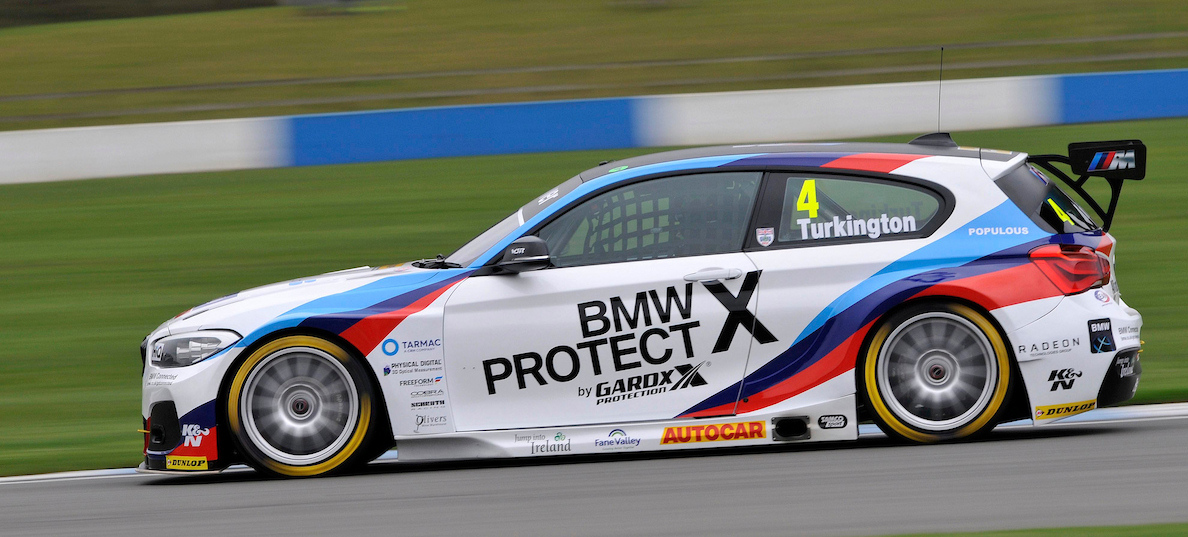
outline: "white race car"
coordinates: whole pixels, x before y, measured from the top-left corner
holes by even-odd
[[[857,439],[859,420],[872,419],[890,436],[923,443],[959,439],[987,432],[1002,420],[1030,416],[1037,426],[1132,397],[1139,380],[1140,314],[1122,302],[1113,269],[1114,240],[1108,233],[1123,180],[1143,178],[1147,149],[1138,141],[1072,144],[1067,158],[961,147],[939,132],[905,144],[766,144],[674,151],[603,164],[550,189],[445,258],[337,272],[248,290],[193,308],[155,329],[142,343],[145,471],[209,473],[242,461],[265,473],[310,477],[367,461],[395,446],[398,461],[645,451]],[[1089,177],[1105,177],[1113,191],[1106,210],[1082,190]],[[1101,225],[1068,197],[1050,177],[1083,196]],[[1077,180],[1056,168],[1068,164]]]

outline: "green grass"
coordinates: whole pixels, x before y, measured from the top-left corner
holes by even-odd
[[[135,465],[141,455],[138,343],[159,323],[196,304],[252,286],[366,264],[377,265],[447,253],[535,195],[602,160],[651,151],[640,149],[483,157],[0,186],[0,475]],[[1188,119],[961,133],[956,138],[962,144],[1059,153],[1070,140],[1141,138],[1151,147],[1149,179],[1127,185],[1113,232],[1119,240],[1118,271],[1125,299],[1144,314],[1145,370],[1137,401],[1188,400],[1188,318],[1182,303],[1188,295],[1188,280],[1181,275],[1188,264],[1188,187],[1181,173],[1188,168]]]
[[[393,8],[332,16],[295,8],[272,8],[0,29],[0,130],[88,124],[267,115],[429,105],[880,82],[935,79],[936,51],[743,63],[458,76],[410,80],[364,81],[296,86],[152,92],[43,100],[3,101],[4,96],[299,78],[733,57],[898,47],[951,45],[946,55],[949,77],[958,78],[1063,72],[1188,67],[1188,58],[1072,62],[1091,56],[1138,53],[1184,53],[1188,38],[973,49],[952,48],[958,44],[1183,31],[1188,25],[1188,4],[1179,0],[1139,0],[1123,3],[1095,0],[969,2],[824,0],[790,2],[778,0],[608,0],[589,2],[542,0],[409,0],[388,3]],[[310,104],[289,101],[524,86],[535,90],[509,95],[465,96],[427,98],[391,97],[352,103]],[[923,72],[812,75],[814,72],[922,65]],[[1052,59],[1053,65],[972,67],[970,63]],[[103,117],[47,117],[99,113]],[[235,109],[205,109],[230,104],[244,105]],[[189,111],[159,111],[178,107],[198,107]],[[580,89],[557,89],[575,85],[596,87]]]
[[[1128,526],[1113,526],[1035,529],[960,533],[914,534],[905,534],[897,537],[906,537],[910,535],[916,537],[1046,537],[1068,535],[1083,537],[1111,537],[1115,536],[1132,537],[1148,537],[1179,536],[1188,534],[1188,524],[1167,524]]]

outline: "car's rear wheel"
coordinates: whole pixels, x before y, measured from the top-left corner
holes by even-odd
[[[997,328],[981,313],[967,306],[956,304],[931,304],[911,307],[892,315],[880,324],[866,349],[861,375],[861,392],[875,422],[888,435],[918,442],[933,442],[966,438],[985,433],[993,428],[1011,389],[1012,370],[1006,345]]]
[[[230,384],[226,401],[227,421],[238,445],[250,464],[259,470],[283,476],[298,477],[320,475],[355,463],[369,451],[365,448],[375,427],[372,408],[374,398],[369,378],[359,362],[345,349],[325,339],[302,335],[280,337],[255,349],[239,366]]]

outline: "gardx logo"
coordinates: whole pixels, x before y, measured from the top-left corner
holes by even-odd
[[[593,392],[597,398],[596,405],[637,398],[689,387],[703,386],[708,384],[698,371],[707,362],[702,362],[694,366],[683,364],[679,364],[668,370],[655,373],[634,376],[612,382],[602,382],[594,387]],[[588,388],[579,388],[579,396],[590,397],[592,389]],[[672,379],[674,374],[679,374],[679,378]]]

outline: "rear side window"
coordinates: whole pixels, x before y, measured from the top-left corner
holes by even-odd
[[[750,216],[762,177],[762,172],[699,173],[698,174],[658,178],[631,184],[599,194],[579,204],[543,227],[538,234],[547,244],[555,266],[561,267],[723,253],[741,250]]]
[[[782,212],[776,239],[782,244],[801,244],[838,241],[853,242],[890,239],[915,236],[932,222],[941,207],[941,200],[929,191],[906,184],[855,178],[832,178],[777,174],[773,178],[785,180]]]
[[[1040,170],[1028,164],[1018,167],[995,182],[1021,210],[1038,225],[1047,231],[1057,233],[1073,233],[1099,229],[1099,225],[1086,211],[1071,198],[1051,179]]]

